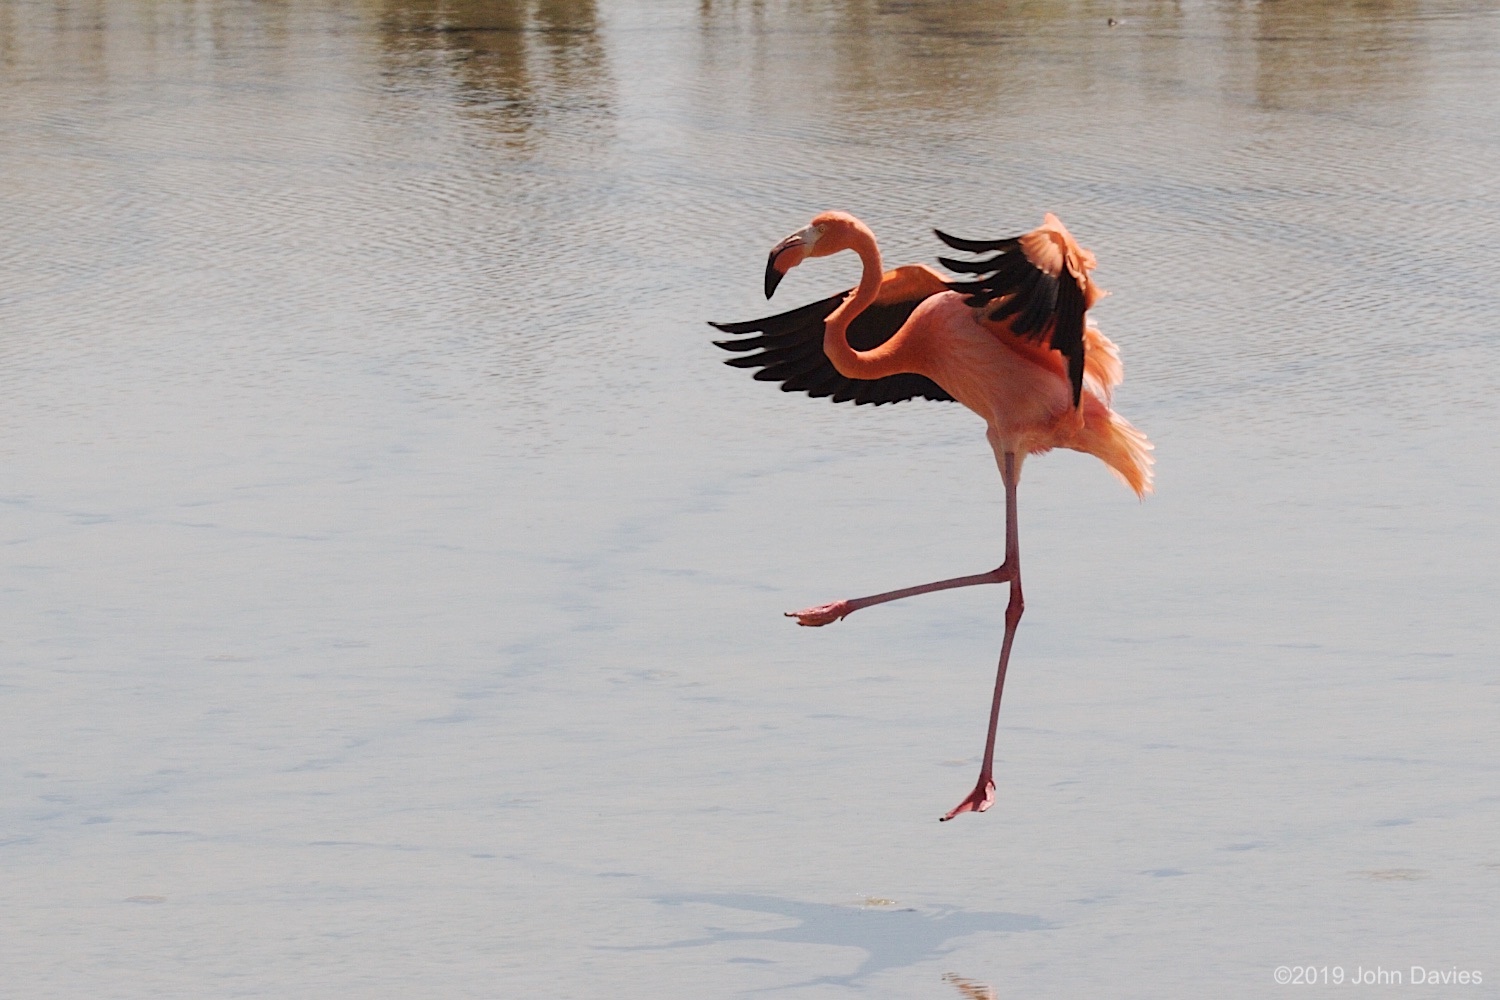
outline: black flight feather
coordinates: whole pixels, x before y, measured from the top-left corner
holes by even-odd
[[[710,323],[721,332],[739,335],[739,339],[714,341],[723,350],[743,353],[724,362],[733,367],[762,369],[753,375],[758,380],[780,382],[784,392],[805,392],[813,398],[831,397],[834,402],[881,405],[920,397],[937,401],[950,401],[954,398],[926,376],[906,372],[872,380],[849,379],[839,374],[822,349],[825,321],[849,293],[844,292],[782,314],[739,323]],[[857,351],[868,351],[891,339],[923,299],[918,299],[870,306],[854,319],[846,333],[850,347]]]
[[[1020,337],[1045,344],[1065,356],[1074,407],[1080,404],[1085,356],[1083,338],[1086,307],[1083,288],[1065,266],[1055,278],[1030,262],[1025,255],[1019,237],[987,241],[966,240],[935,230],[939,239],[954,249],[971,253],[996,253],[991,257],[973,262],[939,258],[939,263],[955,273],[978,276],[970,280],[948,282],[948,288],[966,295],[965,303],[978,309],[993,305],[986,315],[993,321],[1007,322],[1011,331]]]

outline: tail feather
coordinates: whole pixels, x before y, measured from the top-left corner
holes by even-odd
[[[1085,363],[1084,377],[1086,386],[1107,404],[1111,400],[1113,390],[1123,379],[1123,367],[1117,347],[1096,326],[1088,325],[1084,333]]]
[[[1153,446],[1145,434],[1098,399],[1085,395],[1083,409],[1084,425],[1071,447],[1094,455],[1104,461],[1114,475],[1141,497],[1153,492]]]

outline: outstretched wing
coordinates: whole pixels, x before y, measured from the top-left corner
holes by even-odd
[[[1079,404],[1085,368],[1084,315],[1097,293],[1090,288],[1087,270],[1093,267],[1092,255],[1078,247],[1061,223],[1049,213],[1042,227],[1021,237],[989,241],[964,240],[935,230],[937,237],[954,249],[972,253],[995,253],[992,257],[974,262],[939,258],[939,263],[953,271],[977,276],[974,280],[949,283],[952,289],[967,295],[966,304],[980,309],[993,304],[987,315],[990,320],[1005,323],[1010,331],[1027,340],[1045,344],[1065,356],[1075,408]]]
[[[824,322],[850,292],[844,292],[782,314],[740,323],[710,323],[717,329],[742,338],[714,342],[728,352],[756,352],[725,361],[732,367],[759,369],[753,376],[758,380],[780,382],[783,392],[804,392],[813,397],[831,397],[834,402],[881,405],[920,397],[947,402],[954,398],[928,377],[909,372],[871,380],[849,379],[838,373],[823,351]],[[922,300],[947,288],[939,276],[926,267],[908,266],[885,273],[880,296],[851,323],[847,333],[849,345],[857,351],[868,351],[886,342],[897,332]]]

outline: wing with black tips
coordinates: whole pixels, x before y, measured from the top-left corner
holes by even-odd
[[[1075,261],[1069,251],[1061,247],[1037,263],[1032,256],[1043,257],[1026,243],[1033,239],[1043,249],[1051,248],[1051,231],[1046,227],[1028,236],[989,241],[976,241],[957,238],[935,230],[937,237],[954,249],[971,253],[994,253],[991,257],[973,262],[939,258],[939,263],[950,270],[975,276],[972,280],[951,282],[950,288],[967,296],[966,303],[975,308],[994,306],[985,313],[990,320],[1006,324],[1013,334],[1059,351],[1065,357],[1075,408],[1080,402],[1085,360],[1084,330],[1087,302],[1081,261]]]
[[[844,292],[779,315],[738,323],[711,323],[715,328],[739,338],[714,342],[723,349],[743,355],[724,362],[733,367],[755,369],[756,380],[779,382],[784,392],[804,392],[813,397],[830,397],[835,402],[882,405],[920,397],[938,401],[952,401],[953,397],[925,375],[903,373],[870,380],[850,379],[838,374],[823,350],[825,320],[850,293]],[[882,296],[852,321],[847,332],[848,343],[857,351],[868,351],[886,342],[901,328],[918,304],[934,292],[945,290],[938,280],[916,289],[909,280],[896,284],[899,271],[886,274],[887,284],[906,293],[900,296]]]

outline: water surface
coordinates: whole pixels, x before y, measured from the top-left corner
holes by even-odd
[[[1001,996],[1270,997],[1280,964],[1480,969],[1499,982],[1500,790],[1495,566],[1500,370],[1500,19],[1488,5],[1390,0],[1255,3],[303,2],[21,0],[0,7],[0,663],[0,924],[11,991],[49,996],[957,996],[953,982],[991,983]],[[948,403],[854,408],[779,393],[723,365],[703,320],[760,316],[764,252],[820,208],[866,218],[893,263],[933,259],[931,230],[1009,236],[1055,210],[1100,258],[1098,322],[1126,357],[1118,407],[1157,442],[1158,495],[1138,504],[1092,459],[1066,452],[1029,462],[1021,494],[1028,604],[1006,690],[996,808],[942,827],[933,821],[972,787],[999,640],[1004,593],[969,590],[876,609],[822,631],[791,627],[781,610],[994,566],[1002,546],[1000,485],[977,418]],[[776,301],[797,305],[852,283],[856,262],[836,259],[794,271]]]

